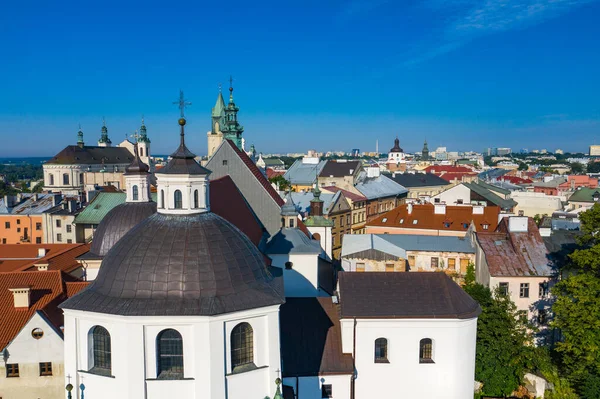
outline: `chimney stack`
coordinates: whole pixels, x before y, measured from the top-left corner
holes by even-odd
[[[14,307],[18,309],[28,309],[30,306],[30,301],[31,287],[22,287],[20,288],[13,288],[9,289],[13,294],[14,303]]]
[[[407,210],[408,214],[412,214],[413,206],[413,204],[412,203],[408,203],[407,206]]]
[[[47,251],[47,249],[45,248],[38,248],[38,258],[42,258],[46,255]]]

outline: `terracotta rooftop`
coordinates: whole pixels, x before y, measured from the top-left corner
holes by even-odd
[[[338,310],[338,305],[333,304],[331,297],[321,297],[319,298],[287,298],[286,303],[281,306],[280,311],[281,341],[281,351],[283,366],[283,376],[312,376],[332,374],[352,374],[353,370],[352,355],[342,353],[341,332]]]
[[[0,272],[8,272],[17,271],[34,270],[36,264],[45,263],[49,264],[49,270],[60,270],[68,273],[78,267],[79,263],[75,259],[89,250],[90,246],[87,244],[5,244],[0,246]],[[40,248],[46,251],[44,256],[38,257]]]
[[[522,276],[550,276],[554,274],[550,259],[550,255],[535,223],[532,218],[528,218],[526,232],[509,232],[509,217],[504,217],[495,232],[476,232],[477,240],[483,251],[491,276],[517,277]]]
[[[339,277],[339,284],[341,311],[341,318],[376,318],[380,319],[393,318],[438,318],[466,319],[476,317],[482,312],[479,305],[460,287],[449,277],[444,273],[397,273],[375,272],[364,273],[350,272],[340,272]]]
[[[488,225],[488,230],[493,231],[496,229],[500,208],[496,206],[490,206],[482,207],[482,214],[473,214],[474,207],[470,206],[454,206],[446,205],[444,214],[439,214],[434,213],[435,208],[433,204],[416,204],[412,205],[412,211],[409,213],[410,204],[404,204],[382,215],[368,223],[368,227],[386,227],[392,229],[396,228],[409,229],[444,230],[453,231],[467,231],[472,221],[474,223],[476,231],[484,230],[484,225]]]
[[[63,301],[87,286],[87,282],[81,282],[70,276],[60,271],[34,271],[30,272],[18,272],[8,273],[0,272],[0,313],[2,317],[2,323],[0,323],[0,350],[4,349],[16,336],[35,313],[39,311],[58,329],[63,325],[63,318],[62,313],[57,306]],[[18,286],[28,286],[31,290],[31,303],[29,309],[15,308],[13,294],[9,289]]]

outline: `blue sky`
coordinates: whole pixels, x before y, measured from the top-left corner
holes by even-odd
[[[10,2],[3,5],[0,23],[0,156],[48,156],[75,142],[79,122],[90,145],[99,138],[103,115],[114,143],[135,132],[144,113],[154,153],[170,153],[177,145],[177,98],[180,87],[193,105],[186,111],[188,144],[198,154],[206,154],[206,133],[210,128],[210,111],[216,98],[220,81],[225,86],[231,73],[234,77],[235,96],[247,140],[263,152],[347,149],[374,150],[378,138],[382,152],[392,145],[396,134],[406,151],[419,150],[425,137],[433,148],[444,145],[450,150],[480,150],[486,146],[540,148],[585,151],[590,143],[600,143],[600,23],[600,0],[425,0],[413,1],[359,0],[307,0],[300,2],[231,1],[225,2],[110,2]]]

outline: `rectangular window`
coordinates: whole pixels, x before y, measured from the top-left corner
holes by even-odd
[[[548,286],[547,282],[543,282],[545,283],[539,283],[539,296],[540,298],[544,298],[548,293]]]
[[[21,228],[17,228],[17,232],[21,232]]]
[[[222,163],[223,166],[227,166],[228,165],[228,161],[227,160],[223,160]]]
[[[4,244],[8,243],[7,242],[6,238],[2,238],[2,243]]]
[[[528,298],[529,296],[529,283],[521,283],[520,286],[520,297],[523,298]]]
[[[21,220],[19,219],[16,220],[17,223],[15,224],[20,225],[21,224]]]
[[[61,227],[61,220],[58,220],[57,218],[56,223],[56,227],[59,228]]]
[[[10,229],[10,222],[5,222],[5,227],[6,229]]]
[[[67,243],[70,244],[72,243],[72,239],[67,239]]]
[[[393,263],[387,263],[385,266],[385,271],[388,272],[393,272],[395,271],[395,267]]]
[[[42,242],[42,238],[40,237],[36,237],[36,244],[41,244]]]
[[[36,230],[38,231],[42,230],[42,223],[38,223],[40,222],[36,223]]]
[[[464,274],[466,273],[468,265],[469,265],[469,259],[467,258],[464,258],[460,259],[460,265],[461,273]]]
[[[365,263],[356,263],[356,271],[359,272],[364,272],[365,270]]]
[[[452,258],[449,258],[448,261],[448,269],[453,270],[455,270],[456,266],[456,259]]]
[[[414,255],[410,255],[409,257],[408,255],[408,263],[410,268],[413,268],[415,265],[415,257]]]
[[[509,283],[507,282],[500,282],[499,284],[499,288],[500,292],[504,295],[508,295],[509,291]]]
[[[439,258],[437,257],[432,257],[431,260],[431,268],[438,268],[439,266]]]
[[[332,398],[332,385],[330,384],[323,384],[322,387],[322,398]]]
[[[52,363],[50,362],[40,362],[39,365],[40,376],[51,376],[52,374]]]
[[[356,216],[358,215],[354,214],[353,217],[353,224],[356,224]]]
[[[340,227],[343,227],[344,225],[344,217],[342,216],[340,216]]]
[[[62,235],[63,234],[59,233],[57,235],[56,241],[58,242],[62,242]]]
[[[69,233],[73,232],[72,231],[72,225],[68,224],[66,226],[66,231]]]
[[[7,378],[12,377],[19,377],[19,365],[15,363],[16,364],[6,364],[6,376]]]
[[[350,214],[348,214],[346,218],[346,224],[349,225],[350,225]]]

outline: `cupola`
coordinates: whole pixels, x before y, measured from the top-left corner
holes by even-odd
[[[297,226],[298,213],[290,192],[288,192],[285,197],[285,204],[281,208],[281,214],[282,228],[296,228]]]
[[[184,215],[196,214],[210,211],[209,196],[209,182],[208,178],[210,171],[199,164],[195,159],[196,155],[191,152],[185,145],[185,130],[186,121],[183,110],[187,104],[183,97],[183,92],[180,92],[180,102],[181,116],[178,122],[180,129],[180,144],[178,148],[170,157],[171,158],[165,167],[156,172],[158,197],[158,213]]]
[[[109,147],[112,145],[112,141],[111,141],[108,136],[108,132],[105,121],[103,118],[103,125],[101,129],[101,136],[98,142],[98,146],[105,147]]]
[[[125,180],[127,197],[126,198],[126,202],[151,202],[150,191],[150,181],[149,166],[140,160],[138,149],[138,142],[134,146],[134,159],[130,165],[125,170]]]

